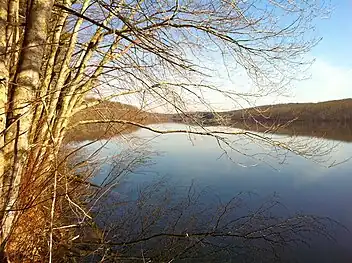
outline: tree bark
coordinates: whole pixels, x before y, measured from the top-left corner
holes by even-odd
[[[11,232],[18,213],[13,210],[15,207],[19,194],[20,184],[27,166],[27,158],[30,147],[28,139],[28,135],[32,119],[32,111],[34,95],[39,85],[40,77],[40,73],[47,35],[47,28],[51,13],[54,0],[32,0],[26,21],[23,44],[20,52],[17,71],[15,77],[15,83],[11,90],[9,108],[7,118],[4,153],[5,155],[5,172],[3,178],[3,192],[6,193],[3,200],[6,206],[6,210],[1,219],[2,225],[2,243],[6,242]]]
[[[7,15],[7,0],[0,0],[0,207],[1,211],[0,212],[0,217],[3,213],[5,205],[3,197],[5,193],[4,190],[3,184],[4,170],[5,172],[4,165],[5,161],[4,156],[4,134],[6,126],[6,114],[7,90],[9,74],[8,69],[6,65],[6,37]],[[2,241],[2,236],[0,236],[0,237]]]

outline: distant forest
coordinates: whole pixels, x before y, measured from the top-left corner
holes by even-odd
[[[99,123],[99,121],[110,120],[125,120],[145,125],[157,123],[168,122],[170,121],[166,115],[150,113],[144,111],[134,106],[113,101],[104,101],[94,106],[88,107],[80,111],[73,115],[70,121],[70,126],[75,126],[75,124],[84,121],[98,121],[95,123],[81,125],[75,128],[69,129],[65,137],[65,142],[76,142],[90,140],[108,139],[119,134],[128,133],[138,130],[138,127],[132,125],[115,123],[108,124],[106,123]],[[83,106],[87,102],[93,102],[97,100],[93,98],[88,98],[83,102]]]
[[[350,123],[352,119],[352,99],[345,99],[341,100],[338,100],[315,103],[294,103],[271,105],[239,110],[222,112],[199,112],[183,114],[176,114],[172,116],[172,120],[178,122],[199,122],[205,125],[232,125],[239,122],[243,123],[271,124],[278,124],[282,125],[293,122],[331,122]]]
[[[170,122],[188,124],[200,124],[206,126],[226,126],[261,132],[306,136],[311,136],[344,141],[352,141],[352,99],[339,100],[316,103],[295,103],[272,105],[233,111],[221,112],[191,112],[179,114],[164,114],[148,113],[133,106],[111,101],[102,102],[98,105],[84,109],[73,116],[70,123],[73,125],[81,121],[91,120],[118,119],[132,121],[145,125],[157,123],[165,123]],[[66,136],[66,142],[103,139],[123,133],[127,133],[138,130],[137,126],[116,123],[112,124],[98,123],[83,125],[69,130]],[[95,99],[89,99],[86,101],[91,101]]]
[[[226,126],[261,132],[283,134],[293,136],[305,136],[344,141],[352,141],[352,99],[337,100],[315,103],[294,103],[271,105],[239,110],[223,112],[197,112],[181,114],[175,114],[170,116],[173,122],[189,124],[200,124],[206,126]]]

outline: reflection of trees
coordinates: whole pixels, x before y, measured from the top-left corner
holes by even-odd
[[[348,142],[352,141],[352,127],[350,122],[344,122],[335,120],[323,121],[301,121],[294,118],[288,121],[286,120],[261,120],[257,119],[249,120],[240,120],[242,119],[227,121],[225,120],[211,119],[204,121],[199,121],[205,126],[225,126],[260,132],[280,134],[295,136],[307,136]],[[194,124],[194,120],[186,120],[177,116],[172,118],[172,121],[180,123],[189,122]]]
[[[331,219],[308,215],[278,216],[283,208],[275,195],[263,201],[258,205],[248,205],[249,201],[253,201],[250,194],[242,193],[236,194],[227,201],[208,197],[213,194],[206,191],[199,191],[195,185],[191,185],[188,189],[172,189],[163,182],[148,185],[139,191],[137,199],[131,201],[112,195],[107,196],[95,209],[95,215],[103,232],[100,240],[92,240],[76,239],[76,247],[85,247],[90,252],[90,256],[95,255],[96,259],[103,258],[107,262],[218,262],[232,262],[231,259],[237,262],[269,262],[280,261],[289,262],[297,258],[293,254],[288,254],[288,250],[303,245],[309,245],[309,238],[315,235],[332,238],[329,226],[336,225]]]
[[[280,126],[269,132],[294,136],[305,136],[321,138],[332,140],[341,141],[352,142],[352,127],[351,123],[345,122],[347,123],[335,122],[304,122],[297,121],[287,124],[289,125]],[[247,128],[250,128],[263,132],[266,130],[264,128],[256,127],[247,124]],[[239,123],[238,125],[233,125],[236,127],[240,127]]]
[[[77,230],[71,233],[72,244],[59,254],[79,260],[90,259],[94,262],[156,262],[230,262],[234,260],[238,262],[273,262],[278,261],[289,262],[297,257],[287,250],[310,244],[310,238],[316,236],[332,239],[331,227],[338,225],[333,220],[312,215],[290,215],[274,195],[263,200],[248,193],[235,193],[231,199],[222,200],[208,189],[200,189],[194,184],[188,187],[171,186],[164,179],[145,185],[142,189],[129,191],[124,188],[124,175],[143,165],[147,165],[151,152],[147,153],[142,149],[149,149],[145,142],[138,142],[134,151],[125,150],[112,158],[102,160],[111,164],[110,169],[101,180],[100,186],[88,185],[85,189],[86,196],[84,198],[81,211],[75,207],[71,207],[78,222],[73,228]],[[84,174],[91,174],[100,167],[98,153],[103,149],[97,148],[78,157],[71,167],[82,169],[82,157],[86,165]],[[91,220],[87,215],[93,215]]]
[[[312,122],[292,121],[294,122],[289,122],[282,125],[278,123],[266,123],[266,125],[259,125],[256,123],[251,123],[249,122],[245,123],[237,122],[229,126],[254,131],[286,135],[293,136],[303,136],[320,138],[332,140],[341,141],[352,142],[352,127],[351,123],[331,122]]]
[[[208,132],[212,127],[203,129],[191,127],[186,130],[168,128],[164,130],[155,126],[148,126],[151,137],[140,138],[133,133],[124,135],[110,140],[99,141],[96,147],[87,148],[92,142],[78,144],[61,155],[70,161],[64,175],[73,175],[68,180],[69,189],[64,189],[63,198],[68,193],[77,206],[66,200],[61,201],[68,206],[63,209],[66,220],[54,226],[54,230],[60,229],[60,234],[68,238],[68,246],[54,240],[54,246],[59,248],[58,257],[74,258],[78,260],[89,259],[96,263],[103,258],[103,262],[170,262],[182,260],[188,262],[227,262],[234,259],[239,262],[269,262],[278,261],[289,262],[297,257],[286,250],[310,244],[311,235],[332,239],[330,226],[337,225],[331,219],[310,215],[291,215],[283,209],[278,199],[274,196],[264,201],[244,193],[236,194],[230,200],[220,200],[210,191],[205,190],[201,191],[193,184],[188,189],[172,187],[162,180],[149,184],[141,190],[129,193],[124,186],[125,178],[142,166],[149,165],[154,154],[160,154],[153,151],[147,141],[155,139],[156,133],[177,134],[188,132],[190,141],[197,135],[213,142],[230,161],[238,162],[238,154],[255,161],[272,163],[286,160],[286,156],[293,153],[317,161],[323,161],[329,158],[332,146],[316,139],[293,138],[235,130],[236,137],[232,131],[218,126],[215,132]],[[116,142],[115,152],[104,151]],[[250,149],[252,144],[256,145],[256,149]],[[63,234],[61,229],[69,230]]]

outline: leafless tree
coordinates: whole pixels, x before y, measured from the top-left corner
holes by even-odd
[[[30,208],[50,197],[50,223],[44,220],[42,228],[50,227],[49,246],[52,252],[53,227],[59,184],[62,180],[58,155],[66,133],[70,126],[70,118],[79,111],[108,99],[133,96],[141,99],[142,107],[158,104],[166,105],[176,112],[186,114],[192,100],[213,109],[203,96],[204,92],[217,92],[235,104],[255,96],[281,92],[310,62],[304,55],[320,40],[312,37],[315,21],[325,10],[320,1],[243,1],[221,0],[214,1],[176,0],[169,1],[139,0],[134,1],[114,0],[0,0],[0,119],[1,229],[1,245],[3,251],[10,250],[12,237],[16,238],[22,230],[15,227],[25,210],[29,219],[34,213]],[[231,74],[231,66],[240,68],[250,78],[253,92],[241,92],[234,88],[230,90],[214,85],[211,76],[216,66],[209,66],[208,61],[218,54],[222,56],[216,63],[222,63]],[[97,122],[128,124],[147,129],[143,123],[124,119],[103,119]],[[193,133],[212,136],[218,140],[227,133],[205,129]],[[240,132],[246,136],[254,136],[262,141],[275,144],[277,142],[246,132]],[[87,101],[86,96],[100,93],[100,99]],[[159,133],[184,132],[178,131],[154,130]],[[294,151],[289,145],[276,145]],[[30,253],[41,254],[34,249]],[[49,262],[53,258],[50,251]]]

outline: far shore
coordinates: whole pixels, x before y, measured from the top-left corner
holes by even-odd
[[[65,138],[66,143],[93,140],[107,139],[118,136],[125,133],[130,133],[138,130],[140,128],[130,124],[106,123],[99,123],[99,120],[120,119],[138,123],[144,125],[168,123],[181,123],[186,125],[217,126],[225,126],[266,133],[272,133],[293,136],[303,136],[350,142],[352,141],[352,99],[333,101],[318,103],[297,103],[263,106],[255,108],[223,112],[192,112],[181,114],[168,114],[148,113],[130,105],[126,105],[121,103],[108,101],[81,111],[74,115],[70,124],[76,124],[80,121],[93,120],[97,120],[97,123],[87,124],[76,127],[69,130]]]

